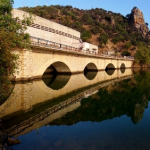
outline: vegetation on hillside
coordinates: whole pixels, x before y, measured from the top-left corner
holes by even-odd
[[[18,56],[11,52],[16,48],[21,48],[19,49],[25,48],[29,48],[30,42],[29,36],[28,34],[24,34],[25,29],[26,31],[26,26],[23,26],[17,22],[18,18],[12,18],[11,12],[13,3],[13,0],[1,0],[0,7],[0,101],[3,97],[4,98],[6,91],[8,92],[10,83],[9,78],[8,79],[9,74],[13,74],[18,65]],[[24,21],[30,20],[26,18]]]
[[[114,13],[110,11],[106,11],[106,10],[97,8],[88,10],[78,9],[79,8],[74,8],[71,6],[62,6],[58,5],[52,6],[54,5],[50,6],[44,6],[30,7],[26,7],[20,8],[20,9],[37,15],[47,19],[52,20],[59,23],[74,29],[81,32],[81,36],[84,42],[85,41],[90,41],[93,35],[97,35],[98,38],[96,40],[98,41],[93,41],[94,43],[98,42],[99,43],[99,47],[102,47],[106,45],[109,39],[115,44],[119,42],[124,42],[124,43],[128,42],[130,43],[130,47],[133,46],[137,46],[139,42],[143,42],[146,46],[150,44],[150,40],[146,37],[144,38],[141,33],[138,32],[135,28],[133,24],[128,22],[128,18],[118,13]],[[113,17],[115,22],[115,25],[111,25],[111,17]],[[128,45],[127,48],[129,48]]]

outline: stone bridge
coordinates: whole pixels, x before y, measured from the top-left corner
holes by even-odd
[[[57,43],[52,42],[47,40],[31,37],[32,45],[32,50],[22,49],[23,50],[19,49],[14,50],[14,53],[19,55],[19,67],[17,71],[18,73],[14,74],[14,77],[11,79],[16,81],[21,80],[26,80],[36,78],[41,78],[48,67],[49,68],[54,69],[58,74],[67,73],[73,74],[76,73],[83,73],[85,69],[92,71],[98,70],[105,70],[106,68],[113,69],[127,68],[131,68],[133,63],[133,59],[126,58],[120,57],[121,58],[104,55],[101,55],[97,53],[93,53],[85,52],[76,48],[69,46]]]

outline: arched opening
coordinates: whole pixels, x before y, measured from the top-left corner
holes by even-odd
[[[121,74],[122,73],[124,73],[126,68],[124,63],[122,63],[120,67]]]
[[[56,62],[50,65],[45,71],[43,75],[45,77],[49,75],[53,75],[52,74],[54,75],[63,74],[71,74],[71,72],[69,68],[65,63],[61,62],[57,61],[59,62]]]
[[[56,90],[60,89],[66,85],[70,78],[71,72],[69,68],[65,63],[61,62],[57,61],[59,62],[56,62],[50,65],[45,71],[42,77],[43,80],[45,84],[49,87],[54,90]]]
[[[105,70],[108,75],[112,75],[114,73],[115,69],[114,65],[111,63],[110,63],[106,66]]]
[[[93,63],[89,63],[84,69],[84,74],[85,76],[88,80],[92,80],[96,77],[98,70],[95,64]]]
[[[120,67],[121,69],[125,69],[126,68],[124,63],[122,63]]]

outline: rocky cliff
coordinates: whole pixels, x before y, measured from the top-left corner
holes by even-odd
[[[145,24],[145,22],[143,14],[140,9],[139,9],[136,7],[134,7],[131,12],[130,17],[130,21],[135,24],[134,25],[140,32],[141,30],[141,32],[144,37],[148,34],[149,30],[148,26]]]

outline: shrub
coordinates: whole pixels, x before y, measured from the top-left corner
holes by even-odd
[[[124,46],[124,48],[129,49],[132,45],[130,41],[128,42],[126,42]]]
[[[103,44],[104,42],[105,46],[108,42],[108,34],[106,33],[101,33],[99,39],[100,44]]]
[[[101,33],[102,29],[100,27],[96,26],[97,27],[93,27],[91,30],[92,33],[94,34]]]
[[[126,50],[125,50],[120,54],[123,56],[131,56],[131,53]]]
[[[86,30],[82,32],[81,35],[81,39],[85,42],[87,42],[91,37],[91,33],[88,31]]]

